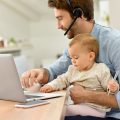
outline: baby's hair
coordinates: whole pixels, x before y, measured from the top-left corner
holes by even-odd
[[[75,36],[69,44],[70,47],[75,44],[78,44],[81,50],[82,49],[88,50],[88,52],[94,52],[95,54],[95,60],[98,55],[99,51],[99,44],[96,38],[91,35],[87,33],[84,34],[79,34]]]

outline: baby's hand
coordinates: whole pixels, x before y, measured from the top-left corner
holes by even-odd
[[[114,80],[110,80],[108,83],[108,87],[107,88],[110,92],[111,93],[115,93],[118,89],[119,91],[119,84]]]
[[[53,88],[49,85],[44,85],[44,86],[40,88],[40,92],[49,93],[47,92],[52,92],[53,90]]]

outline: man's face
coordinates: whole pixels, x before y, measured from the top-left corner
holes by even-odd
[[[65,10],[59,9],[54,8],[55,18],[56,16],[57,21],[57,25],[58,29],[60,29],[64,31],[66,31],[71,23],[72,22],[72,18],[69,13],[69,12]],[[69,31],[68,30],[67,36],[70,40],[72,38],[76,35],[75,32],[75,23]]]

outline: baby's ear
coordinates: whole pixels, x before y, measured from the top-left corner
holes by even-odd
[[[90,52],[89,55],[91,61],[95,59],[95,52]]]

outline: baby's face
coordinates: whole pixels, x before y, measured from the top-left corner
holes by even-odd
[[[89,52],[84,49],[83,50],[79,48],[79,45],[75,44],[73,45],[70,47],[69,47],[68,51],[73,65],[79,70],[81,71],[88,70],[88,69],[91,64],[92,61],[93,63],[93,59],[91,62],[90,53],[91,52]]]

